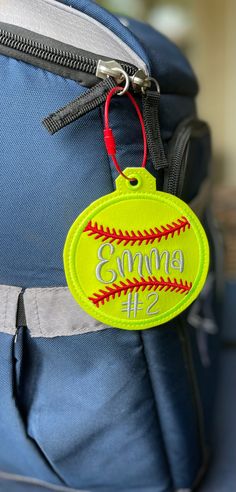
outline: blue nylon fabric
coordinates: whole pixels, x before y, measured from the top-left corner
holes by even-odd
[[[1,242],[0,283],[5,284],[27,286],[65,285],[62,258],[62,253],[65,239],[70,226],[80,212],[95,199],[113,190],[108,160],[103,141],[102,123],[99,110],[95,110],[58,134],[52,137],[42,125],[42,119],[51,112],[72,100],[85,90],[75,82],[2,56],[0,60],[0,85],[4,84],[4,89],[0,93],[0,103],[1,121],[0,130],[1,152],[1,193],[0,214]]]
[[[36,444],[27,436],[23,422],[17,407],[14,395],[13,380],[13,365],[14,367],[13,354],[14,344],[12,336],[6,334],[0,333],[0,424],[0,470],[11,473],[20,474],[24,470],[27,475],[40,479],[41,477],[50,482],[56,484],[61,484],[61,482],[42,455]]]
[[[200,310],[199,315],[204,318],[207,311],[207,316],[215,322],[215,332],[210,333],[202,327],[194,330],[187,322],[187,328],[189,332],[193,356],[193,361],[196,372],[203,415],[205,426],[204,426],[206,446],[211,449],[213,440],[212,431],[212,418],[216,401],[219,366],[219,355],[221,340],[219,336],[222,328],[222,300],[220,301],[216,291],[216,283],[214,282],[212,290],[205,301]]]
[[[194,99],[184,96],[179,95],[161,94],[160,101],[160,125],[162,138],[164,142],[169,141],[173,135],[173,133],[180,122],[187,118],[191,116],[193,117],[196,116],[196,108]]]
[[[27,433],[37,444],[45,458],[65,484],[71,487],[107,490],[114,490],[125,487],[129,490],[145,490],[152,487],[158,492],[168,492],[173,489],[163,444],[157,409],[154,400],[140,334],[136,332],[127,332],[111,329],[105,331],[77,336],[49,339],[39,338],[33,340],[23,328],[19,333],[15,349],[21,362],[17,369],[18,391],[18,404],[23,416]],[[5,411],[1,416],[1,421],[7,432],[0,437],[5,450],[5,442],[15,438],[15,434],[11,435],[11,428],[5,415],[11,413],[11,404],[6,403]],[[23,475],[38,477],[36,462],[34,475],[12,450],[11,460],[18,463],[17,472]],[[48,475],[41,470],[40,478],[45,481]],[[4,339],[11,343],[11,337],[5,335]],[[33,453],[31,459],[34,464]]]
[[[0,96],[1,126],[0,124],[2,197],[0,205],[0,228],[5,231],[1,239],[1,250],[0,279],[1,284],[18,285],[22,287],[38,287],[66,285],[63,267],[62,254],[64,243],[68,230],[75,219],[91,202],[114,190],[114,180],[117,176],[114,166],[108,159],[103,140],[103,115],[100,109],[95,110],[53,136],[47,133],[41,122],[44,117],[75,98],[86,90],[77,83],[16,60],[0,56],[0,84],[4,84]],[[133,109],[124,97],[121,101],[118,97],[112,102],[110,119],[117,141],[117,155],[123,169],[128,165],[139,166],[142,160],[142,140],[139,121]],[[163,137],[169,138],[175,127],[183,117],[187,117],[195,111],[193,99],[166,95],[161,100],[161,121]],[[155,174],[153,167],[149,164],[148,169]]]
[[[177,46],[160,33],[147,24],[133,19],[128,19],[129,24],[129,28],[139,40],[148,55],[150,63],[152,75],[156,77],[160,85],[161,93],[168,94],[177,94],[191,97],[196,96],[198,89],[198,83],[192,68],[187,60]]]
[[[234,344],[236,340],[236,335],[234,325],[236,317],[236,309],[235,296],[236,284],[235,279],[228,279],[225,286],[224,301],[224,331],[223,336],[225,342]]]
[[[143,332],[142,336],[152,383],[156,404],[159,411],[159,417],[172,477],[174,482],[174,489],[191,488],[203,463],[203,459],[198,432],[198,424],[195,405],[193,400],[192,387],[185,361],[181,341],[181,335],[178,329],[178,326],[175,321],[157,329],[149,330]]]
[[[203,461],[199,440],[196,412],[179,336],[175,322],[157,330],[151,330],[142,334],[110,330],[73,337],[49,339],[31,339],[27,331],[21,329],[15,349],[15,369],[18,410],[12,396],[13,354],[12,336],[0,334],[0,384],[3,397],[0,401],[0,469],[45,480],[55,484],[64,483],[72,487],[90,487],[98,492],[132,491],[151,492],[173,492],[174,488],[186,488],[191,486]],[[80,212],[95,199],[113,190],[116,173],[105,152],[102,130],[102,110],[96,110],[51,137],[40,123],[44,117],[76,97],[85,90],[77,83],[18,61],[0,56],[0,103],[1,181],[0,230],[5,232],[1,236],[0,283],[30,287],[65,285],[62,261],[63,244],[69,227]],[[195,114],[194,96],[197,91],[197,84],[189,66],[174,46],[147,26],[131,21],[130,29],[141,38],[144,49],[118,20],[93,3],[86,1],[68,0],[67,4],[77,7],[101,21],[115,32],[145,60],[150,57],[153,73],[161,83],[162,92],[160,111],[161,132],[166,145],[177,125],[183,118]],[[125,100],[112,102],[111,121],[118,143],[118,158],[123,168],[127,165],[139,165],[142,157],[142,146],[139,124]],[[200,364],[198,348],[193,333],[191,340],[205,419],[204,424],[209,430],[212,410],[206,384],[213,384],[215,364],[206,371]],[[149,171],[154,172],[149,161]]]
[[[214,411],[218,376],[219,354],[220,342],[218,334],[215,335],[202,332],[200,333],[195,329],[193,330],[188,324],[188,329],[190,333],[194,365],[196,372],[203,415],[205,426],[204,424],[206,446],[208,450],[212,448],[212,416],[214,415]],[[208,359],[209,357],[209,362],[204,365],[202,362],[199,351],[199,347],[200,343],[205,345]]]
[[[216,288],[215,282],[204,303],[204,312],[198,311],[203,320],[207,316],[216,324],[214,333],[209,333],[201,326],[197,329],[192,327],[187,320],[190,308],[180,316],[188,337],[192,370],[188,366],[185,350],[187,340],[183,338],[183,333],[179,325],[179,318],[158,329],[143,331],[142,338],[156,403],[168,460],[174,484],[174,489],[192,488],[200,470],[206,466],[206,460],[212,445],[212,417],[214,413],[215,398],[216,394],[220,344],[219,335],[219,330],[221,326],[221,308],[217,301]],[[194,398],[193,385],[191,381],[191,371],[195,373],[196,393]],[[195,398],[199,407],[197,411]],[[204,442],[202,447],[202,437]]]

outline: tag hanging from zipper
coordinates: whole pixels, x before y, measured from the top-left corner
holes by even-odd
[[[209,248],[206,235],[198,219],[188,205],[175,196],[162,192],[156,191],[156,179],[145,169],[147,158],[147,139],[142,115],[137,104],[131,94],[127,93],[129,99],[134,105],[141,124],[144,143],[144,153],[142,167],[122,170],[116,159],[116,148],[114,136],[109,125],[109,109],[112,97],[120,91],[120,86],[111,89],[107,97],[105,109],[105,124],[104,137],[107,150],[120,174],[116,181],[116,190],[108,195],[102,197],[94,202],[79,215],[68,233],[63,254],[66,279],[70,290],[75,299],[86,312],[106,325],[129,330],[141,330],[160,325],[172,319],[186,309],[197,297],[204,285],[209,267]]]
[[[48,131],[52,135],[56,133],[96,108],[103,105],[106,101],[108,93],[112,88],[117,86],[116,79],[110,75],[103,78],[103,80],[71,102],[43,119],[43,124]],[[142,91],[141,89],[144,115],[144,122],[147,138],[148,149],[153,166],[156,171],[167,167],[168,165],[161,136],[159,120],[160,90],[157,80],[149,77],[149,86],[146,81]],[[127,92],[127,83],[119,91],[122,96]],[[135,88],[135,77],[132,84]],[[152,89],[152,83],[155,87],[155,90]],[[127,82],[127,78],[124,80]]]

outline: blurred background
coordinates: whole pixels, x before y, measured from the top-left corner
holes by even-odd
[[[198,107],[200,116],[210,123],[213,137],[214,189],[214,205],[219,221],[224,232],[226,251],[226,260],[225,271],[228,279],[236,279],[236,137],[235,133],[236,101],[235,93],[236,81],[236,70],[235,57],[236,35],[235,25],[236,11],[236,0],[225,0],[221,2],[213,0],[97,0],[101,5],[118,14],[130,16],[143,20],[171,38],[186,54],[193,66],[200,81],[200,92],[198,100]]]

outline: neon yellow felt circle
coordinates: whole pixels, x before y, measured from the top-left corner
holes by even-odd
[[[145,169],[127,168],[125,174],[137,178],[137,186],[133,186],[120,175],[116,181],[117,190],[93,202],[76,220],[69,231],[64,248],[64,264],[67,283],[72,294],[81,307],[93,317],[110,326],[129,330],[150,328],[159,325],[172,319],[188,307],[196,298],[204,286],[209,266],[209,248],[206,235],[200,222],[188,205],[176,197],[163,192],[156,192],[156,180]]]

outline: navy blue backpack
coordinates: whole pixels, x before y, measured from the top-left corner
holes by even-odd
[[[0,3],[0,268],[0,492],[80,490],[102,492],[162,492],[191,491],[197,487],[207,468],[211,449],[211,430],[217,369],[220,293],[220,244],[210,205],[210,170],[211,150],[209,127],[197,117],[195,98],[198,92],[198,84],[190,66],[176,46],[149,26],[131,19],[117,18],[89,0],[9,0]],[[174,320],[159,327],[143,331],[125,331],[105,326],[82,311],[68,291],[64,273],[62,255],[65,239],[72,222],[94,200],[113,191],[117,172],[107,154],[103,139],[104,103],[109,90],[118,83],[127,86],[140,106],[144,117],[149,149],[148,169],[157,179],[157,188],[182,198],[198,215],[207,232],[211,251],[211,265],[205,288],[194,304]],[[116,96],[111,106],[110,121],[118,142],[117,157],[123,168],[134,165],[143,158],[139,124],[126,99]]]

